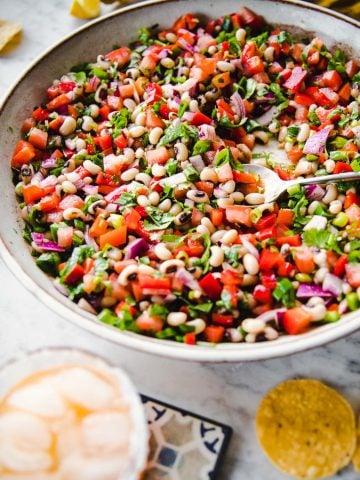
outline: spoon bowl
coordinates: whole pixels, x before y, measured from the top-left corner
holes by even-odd
[[[272,170],[263,166],[255,164],[245,164],[243,166],[245,173],[254,174],[260,178],[263,189],[264,203],[269,203],[274,201],[282,194],[291,187],[297,185],[302,185],[317,184],[349,181],[354,180],[360,180],[360,172],[347,172],[338,174],[326,175],[311,177],[299,177],[295,179],[287,181],[283,180]]]

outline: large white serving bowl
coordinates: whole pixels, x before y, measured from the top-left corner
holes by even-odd
[[[87,313],[71,302],[54,288],[52,280],[37,267],[27,245],[22,237],[22,223],[11,177],[10,160],[15,145],[19,138],[22,121],[31,114],[33,107],[43,102],[45,89],[56,78],[69,71],[72,66],[87,61],[95,61],[97,54],[106,53],[115,44],[125,44],[134,39],[139,28],[158,24],[162,27],[169,27],[177,17],[184,13],[191,12],[210,18],[238,11],[242,4],[265,17],[269,23],[285,25],[292,30],[304,30],[322,37],[328,46],[339,46],[351,50],[356,57],[360,58],[360,23],[342,15],[302,1],[290,0],[273,1],[269,0],[195,0],[151,0],[126,7],[92,22],[79,29],[45,52],[22,75],[3,101],[0,113],[0,160],[1,164],[0,195],[2,208],[0,226],[0,251],[8,267],[35,296],[58,314],[95,334],[128,347],[151,353],[184,360],[216,362],[253,361],[283,356],[316,347],[345,336],[360,328],[360,311],[347,314],[338,322],[319,327],[307,333],[295,336],[284,336],[275,341],[251,344],[230,344],[189,346],[175,342],[155,339],[128,332],[124,332],[100,322],[92,315]]]

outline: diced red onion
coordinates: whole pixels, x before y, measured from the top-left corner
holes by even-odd
[[[82,189],[87,195],[94,195],[98,194],[98,189],[100,188],[96,185],[83,184]]]
[[[218,136],[216,134],[215,127],[211,125],[204,124],[199,126],[198,132],[199,136],[199,139],[212,141],[216,141],[218,140]]]
[[[320,201],[324,196],[326,192],[324,188],[317,184],[311,184],[309,185],[305,185],[305,187],[306,197],[310,200],[316,200]]]
[[[333,127],[332,126],[328,126],[318,131],[308,138],[303,149],[304,154],[309,154],[318,155],[324,152],[327,139]]]
[[[194,48],[190,43],[186,41],[184,37],[179,37],[177,43],[186,50],[191,53],[195,53],[195,49]]]
[[[89,302],[87,302],[84,298],[80,298],[79,303],[78,301],[78,306],[84,310],[88,312],[96,315],[97,312],[96,311]]]
[[[38,172],[34,174],[31,179],[31,184],[37,184],[41,182],[44,178],[44,176],[39,172]]]
[[[50,169],[48,168],[53,168],[57,167],[57,161],[58,159],[50,157],[42,161],[41,166],[43,168]]]
[[[51,186],[55,186],[57,183],[58,179],[55,175],[51,175],[45,178],[40,182],[40,186],[41,188],[45,188]]]
[[[333,293],[329,291],[324,290],[320,285],[301,283],[303,284],[300,284],[296,292],[297,299],[298,298],[302,298],[306,299],[307,298],[318,297],[327,298],[333,296]]]
[[[193,119],[195,114],[194,112],[186,111],[181,118],[182,121],[191,122]]]
[[[242,243],[242,244],[247,251],[249,253],[253,255],[257,258],[259,258],[259,253],[256,247],[247,239],[245,235],[240,235],[240,239]]]
[[[338,277],[337,276],[330,273],[326,273],[322,284],[323,290],[327,291],[334,295],[334,296],[338,297],[342,292],[343,281]]]
[[[276,106],[272,106],[272,107],[265,112],[265,113],[260,116],[256,118],[257,122],[264,126],[269,125],[271,122],[273,118],[274,113],[278,111],[277,110]]]
[[[90,78],[89,82],[89,86],[90,90],[91,90],[95,91],[99,85],[101,81],[98,77],[94,76]]]
[[[243,100],[239,93],[235,92],[230,98],[230,103],[234,112],[241,118],[246,116],[246,111]]]
[[[114,190],[108,194],[104,197],[107,202],[111,203],[115,201],[120,197],[123,192],[127,191],[127,185],[120,185],[122,186],[118,187]]]
[[[149,249],[149,245],[143,238],[139,238],[134,240],[125,247],[125,258],[126,260],[131,259],[135,259],[136,257],[140,257],[144,255]]]
[[[200,286],[196,279],[194,278],[192,274],[183,268],[179,268],[175,274],[175,278],[179,280],[186,286],[192,290],[201,290]]]
[[[99,250],[99,246],[98,245],[94,239],[95,238],[90,237],[89,232],[89,226],[87,226],[85,231],[84,234],[84,239],[86,244],[94,248],[95,251],[97,251]]]
[[[199,173],[205,168],[205,164],[201,156],[202,155],[197,155],[189,157],[189,160],[193,166]]]
[[[257,317],[256,318],[265,322],[276,321],[274,322],[278,323],[279,315],[284,313],[287,310],[284,308],[280,308],[278,309],[274,309],[267,311],[263,313]]]
[[[47,251],[59,252],[63,252],[64,248],[61,247],[56,243],[45,238],[43,234],[34,232],[32,234],[31,232],[31,237],[36,246],[41,249]]]

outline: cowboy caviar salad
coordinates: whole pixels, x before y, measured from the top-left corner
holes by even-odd
[[[343,313],[360,308],[360,186],[353,182],[290,188],[277,202],[265,203],[260,179],[243,171],[243,164],[251,162],[270,167],[283,179],[360,170],[359,63],[337,50],[330,51],[320,38],[294,38],[289,31],[272,28],[258,15],[244,7],[237,13],[203,23],[193,14],[182,15],[170,29],[143,28],[130,46],[117,46],[91,63],[79,64],[48,87],[44,103],[36,107],[22,125],[23,139],[17,143],[11,162],[25,226],[24,237],[30,243],[38,267],[55,278],[55,286],[80,307],[97,315],[99,320],[120,329],[191,344],[199,342],[253,342],[273,340],[284,334],[296,335],[321,324],[338,321]]]

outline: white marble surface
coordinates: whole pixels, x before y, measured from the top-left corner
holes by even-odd
[[[360,412],[360,361],[359,356],[360,332],[323,348],[291,356],[287,358],[249,364],[221,364],[217,365],[188,363],[155,357],[122,348],[94,336],[76,327],[43,306],[25,289],[0,260],[0,364],[25,351],[45,346],[65,345],[85,348],[101,355],[122,366],[126,369],[141,392],[223,422],[233,427],[234,432],[221,474],[221,480],[284,480],[288,477],[282,475],[269,464],[257,444],[254,429],[254,417],[258,403],[267,390],[282,380],[299,376],[308,376],[320,379],[335,387],[349,399],[356,410]],[[24,30],[22,42],[17,48],[6,55],[0,55],[0,98],[7,90],[29,63],[53,43],[85,22],[71,17],[68,12],[71,0],[0,0],[0,18],[22,23]],[[359,477],[350,468],[340,474],[343,480],[354,480]]]

